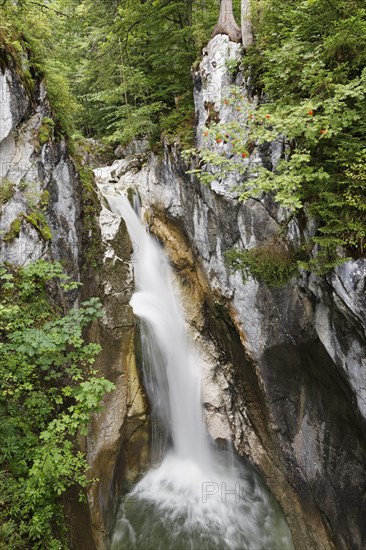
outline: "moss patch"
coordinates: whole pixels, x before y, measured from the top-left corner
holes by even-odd
[[[41,125],[38,131],[38,141],[41,146],[48,142],[52,136],[55,125],[54,121],[50,118],[49,117],[45,117],[42,121]]]
[[[9,243],[19,237],[21,227],[23,219],[23,213],[21,213],[16,219],[12,221],[9,231],[3,236],[3,241]]]
[[[43,213],[38,211],[33,211],[28,215],[24,215],[24,219],[34,227],[39,234],[43,239],[43,240],[48,241],[52,239],[52,234],[45,217]]]
[[[5,205],[14,195],[16,187],[15,184],[4,178],[0,178],[0,206]]]

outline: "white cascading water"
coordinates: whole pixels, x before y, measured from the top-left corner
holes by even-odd
[[[200,371],[199,360],[185,333],[184,320],[172,285],[170,268],[163,250],[148,234],[126,197],[119,195],[105,195],[112,211],[123,218],[137,253],[134,268],[136,290],[130,302],[135,314],[142,322],[142,346],[145,381],[153,410],[171,442],[171,447],[157,466],[152,468],[128,495],[122,499],[111,541],[111,550],[284,550],[293,548],[288,527],[276,503],[250,466],[237,461],[232,453],[216,449],[209,439],[202,416]]]

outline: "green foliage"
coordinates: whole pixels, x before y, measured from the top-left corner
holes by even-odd
[[[250,249],[244,251],[240,250],[231,250],[226,253],[226,263],[234,270],[241,270],[244,282],[250,274],[259,282],[267,285],[270,287],[279,287],[285,285],[298,271],[298,266],[294,252],[289,250],[285,244],[279,240],[273,239],[273,240],[256,246]]]
[[[47,92],[57,121],[56,130],[72,135],[75,123],[79,132],[88,137],[103,138],[112,145],[119,143],[125,144],[138,137],[148,137],[151,142],[157,142],[162,136],[170,142],[178,141],[185,146],[191,146],[193,142],[194,124],[191,67],[208,41],[217,20],[219,9],[218,0],[126,0],[122,2],[107,2],[103,0],[49,0],[12,2],[5,0],[0,7],[4,15],[7,47],[19,61],[19,70],[32,96],[36,77],[45,77],[47,84]],[[32,54],[29,67],[24,66],[27,50]],[[234,9],[239,19],[240,0],[234,0]],[[41,132],[40,144],[47,142],[48,132]]]
[[[191,87],[190,67],[196,55],[195,45],[192,36],[192,3],[176,0],[169,2],[162,0],[144,2],[128,0],[120,5],[113,4],[109,5],[102,1],[83,0],[78,11],[83,17],[82,27],[84,31],[82,42],[84,59],[74,86],[76,94],[83,100],[84,110],[82,123],[86,132],[100,137],[107,136],[110,142],[126,144],[135,137],[147,136],[154,141],[160,136],[160,119],[176,110],[176,101]]]
[[[232,76],[236,76],[237,72],[238,73],[240,66],[240,60],[232,59],[227,59],[225,63],[228,73]]]
[[[0,206],[4,205],[13,197],[15,190],[15,184],[4,178],[1,178],[0,185]]]
[[[73,13],[74,26],[69,35],[67,55],[72,61],[69,75],[73,92],[83,106],[78,119],[79,127],[85,135],[106,138],[109,143],[127,143],[136,137],[146,136],[155,143],[162,133],[171,140],[177,139],[186,142],[193,137],[191,112],[193,108],[191,66],[208,39],[218,14],[218,6],[215,0],[168,0],[127,0],[122,3],[109,3],[102,0],[82,0]]]
[[[36,81],[43,78],[46,82],[47,96],[51,105],[53,118],[56,122],[56,131],[66,135],[72,133],[75,117],[79,107],[70,90],[68,78],[70,57],[67,53],[68,27],[72,20],[70,16],[71,8],[78,2],[57,0],[34,2],[30,0],[23,0],[19,2],[9,1],[2,2],[0,7],[1,13],[0,42],[0,65],[5,66],[11,65],[15,68],[29,95],[33,99]],[[48,131],[41,132],[40,141],[41,145],[48,140]]]
[[[52,234],[44,214],[40,211],[32,211],[29,215],[24,215],[24,219],[32,225],[43,239],[43,240],[47,241],[52,239]]]
[[[55,296],[63,288],[65,292],[75,287],[63,272],[61,266],[44,261],[39,261],[20,269],[0,268],[0,414],[1,418],[0,427],[0,546],[10,548],[66,548],[63,513],[60,498],[70,486],[85,486],[87,465],[84,455],[77,450],[76,434],[86,432],[91,413],[97,411],[104,394],[114,386],[104,378],[97,378],[93,366],[99,346],[92,343],[86,344],[83,339],[83,329],[92,321],[102,315],[101,306],[95,298],[64,314],[50,296]]]
[[[336,3],[325,0],[266,0],[265,2],[253,1],[252,6],[256,44],[246,52],[243,62],[247,76],[251,76],[251,86],[262,100],[258,106],[235,94],[229,95],[226,101],[237,113],[237,120],[227,124],[212,124],[207,130],[208,142],[216,138],[229,146],[215,152],[205,150],[197,151],[201,162],[196,171],[203,181],[209,182],[216,177],[226,178],[231,171],[245,176],[239,190],[242,200],[269,191],[278,203],[295,213],[306,207],[307,215],[316,218],[318,229],[312,243],[320,246],[315,248],[317,259],[311,258],[305,266],[323,271],[337,264],[340,257],[347,255],[357,257],[365,253],[366,222],[366,183],[365,162],[366,118],[364,113],[366,94],[366,11],[362,0],[342,0]],[[284,151],[278,165],[259,168],[251,156],[253,149],[280,140]]]
[[[176,108],[170,111],[170,112],[160,119],[160,126],[161,136],[170,143],[179,142],[180,145],[185,148],[190,147],[194,143],[195,131],[195,116],[194,107],[191,100],[191,94],[187,94],[178,101]]]
[[[44,117],[42,121],[41,125],[38,131],[38,139],[39,143],[41,146],[48,142],[51,137],[52,137],[52,133],[54,128],[54,122],[51,118],[47,117]]]

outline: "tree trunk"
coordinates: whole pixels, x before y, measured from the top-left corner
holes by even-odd
[[[212,37],[213,37],[219,34],[224,34],[228,35],[229,39],[234,42],[242,42],[242,35],[241,30],[239,26],[236,22],[233,13],[232,0],[222,0],[221,3],[219,19],[217,24],[213,32]]]
[[[246,49],[253,44],[254,41],[251,21],[250,4],[250,0],[241,0],[241,24],[242,40],[244,49]]]

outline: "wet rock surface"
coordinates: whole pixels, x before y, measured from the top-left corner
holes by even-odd
[[[115,384],[116,389],[105,397],[102,410],[92,421],[85,448],[91,469],[89,478],[94,479],[89,488],[88,495],[93,535],[97,548],[102,549],[108,547],[108,538],[113,527],[120,496],[129,489],[149,463],[149,431],[148,408],[137,363],[137,336],[132,309],[129,304],[134,287],[131,258],[133,250],[124,222],[103,206],[99,215],[99,225],[101,230],[103,262],[91,277],[90,285],[98,284],[93,293],[100,296],[105,310],[105,316],[93,325],[88,335],[89,340],[101,343],[102,349],[96,360],[96,369]]]

